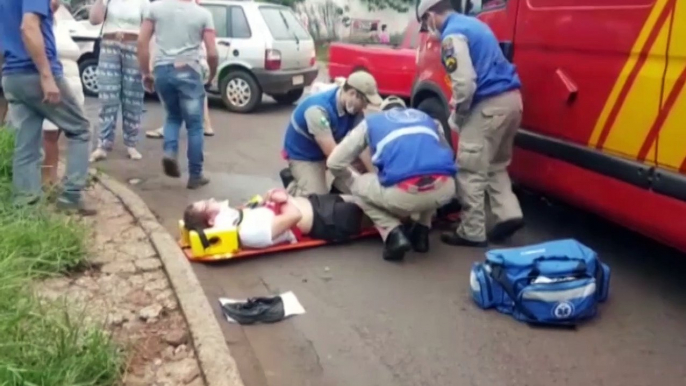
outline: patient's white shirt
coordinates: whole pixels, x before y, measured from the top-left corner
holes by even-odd
[[[256,207],[243,209],[243,217],[238,227],[238,235],[242,246],[247,248],[260,249],[283,243],[293,243],[297,241],[295,235],[290,230],[274,238],[272,234],[272,225],[275,215],[273,211],[266,207]],[[229,228],[235,226],[240,216],[240,211],[229,206],[227,201],[224,207],[220,211],[215,218],[214,228]]]

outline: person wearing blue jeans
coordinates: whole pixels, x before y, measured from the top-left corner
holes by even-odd
[[[145,88],[151,91],[155,89],[162,100],[167,116],[163,131],[164,142],[163,146],[164,156],[162,161],[164,172],[168,176],[178,178],[181,174],[178,163],[178,138],[181,125],[185,122],[188,134],[188,147],[187,151],[189,179],[187,185],[187,189],[196,189],[210,182],[203,174],[203,115],[205,94],[201,62],[201,50],[203,42],[207,52],[209,71],[207,82],[211,82],[216,73],[218,61],[213,18],[210,12],[193,1],[183,0],[168,0],[161,2],[155,2],[150,5],[141,27],[138,43],[138,58]],[[150,42],[155,33],[154,78],[150,70]]]
[[[4,50],[5,59],[2,82],[5,95],[9,103],[9,111],[16,134],[13,164],[13,183],[16,204],[33,204],[42,197],[41,169],[43,121],[47,119],[62,129],[68,141],[66,173],[62,191],[57,200],[58,209],[92,216],[96,211],[86,208],[82,199],[82,191],[86,184],[90,135],[90,124],[83,110],[63,76],[63,68],[58,59],[53,28],[53,12],[59,5],[59,0],[16,0],[0,2],[0,45]]]
[[[167,115],[163,128],[163,150],[164,154],[163,163],[165,173],[173,177],[180,177],[177,159],[180,128],[185,120],[187,131],[187,153],[189,178],[188,187],[193,188],[204,179],[202,173],[204,159],[203,154],[204,141],[203,128],[203,118],[205,91],[200,74],[188,65],[177,69],[173,64],[155,66],[154,72],[155,88],[164,104]]]

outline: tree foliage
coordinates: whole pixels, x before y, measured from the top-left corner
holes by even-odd
[[[406,12],[412,9],[415,5],[417,0],[361,0],[362,3],[366,4],[370,11],[388,9],[392,9],[399,12]]]

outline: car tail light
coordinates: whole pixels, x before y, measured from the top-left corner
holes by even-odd
[[[281,68],[281,51],[272,49],[266,49],[265,52],[265,70],[277,70]]]
[[[310,67],[315,66],[316,62],[316,52],[314,49],[312,52],[312,55],[310,59]]]

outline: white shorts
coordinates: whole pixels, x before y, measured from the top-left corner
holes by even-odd
[[[71,92],[76,99],[79,105],[83,108],[85,103],[85,99],[80,78],[76,77],[65,77],[70,87]],[[48,120],[44,120],[43,127],[43,131],[56,131],[59,129],[55,124]]]
[[[274,239],[272,236],[272,225],[275,215],[273,211],[268,208],[262,207],[243,210],[243,217],[238,228],[239,238],[242,246],[255,249],[266,248],[278,244],[289,242],[293,243],[297,241],[292,231],[285,232]]]

